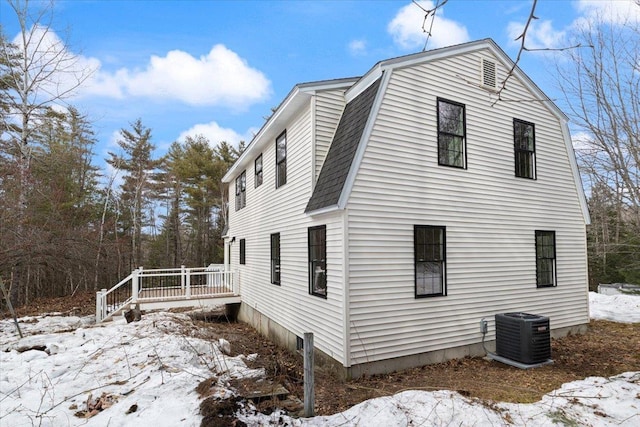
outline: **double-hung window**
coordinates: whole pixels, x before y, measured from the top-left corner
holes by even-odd
[[[438,98],[437,103],[438,125],[438,161],[439,165],[451,166],[461,168],[466,168],[466,135],[465,112],[465,106],[466,105]]]
[[[308,230],[308,249],[309,271],[309,290],[310,294],[326,298],[327,296],[327,279],[326,256],[326,225],[311,227]]]
[[[276,138],[276,189],[283,185],[287,183],[287,150],[286,131]]]
[[[446,254],[445,235],[446,231],[445,227],[437,226],[430,226],[414,225],[414,252],[415,274],[415,294],[416,298],[422,297],[439,296],[446,295]]]
[[[263,179],[263,171],[262,154],[260,154],[256,159],[254,164],[255,176],[254,187],[256,188],[262,185]]]
[[[514,128],[514,150],[515,176],[525,178],[536,179],[535,151],[535,124],[516,119],[513,120]]]
[[[235,203],[236,211],[241,209],[246,206],[246,171],[243,171],[241,175],[236,178],[235,184],[235,188],[236,196]]]
[[[555,231],[547,231],[535,230],[536,262],[536,281],[537,287],[553,287],[557,285],[556,276],[556,252]]]
[[[271,266],[271,283],[275,284],[280,285],[281,272],[280,257],[280,233],[271,234],[270,252]]]
[[[239,264],[243,265],[246,264],[246,240],[244,239],[240,239],[239,244]]]

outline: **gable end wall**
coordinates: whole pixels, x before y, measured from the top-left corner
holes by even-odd
[[[553,330],[588,323],[588,303],[585,226],[559,119],[539,102],[500,102],[492,107],[491,93],[478,87],[480,58],[493,56],[489,50],[447,58],[393,71],[347,203],[349,237],[348,260],[351,361],[353,365],[479,343],[482,337],[478,325],[481,318],[489,319],[488,341],[494,337],[493,317],[496,313],[520,311],[549,316]],[[447,296],[416,299],[414,294],[413,231],[414,224],[446,226],[447,252]],[[439,97],[466,104],[467,170],[438,166],[436,101]],[[535,123],[537,180],[514,177],[513,117]],[[534,233],[535,229],[556,230],[558,287],[537,289],[535,282],[535,248]],[[503,95],[506,99],[529,100],[533,97],[517,79],[511,78]],[[508,71],[500,64],[497,79],[501,82]]]

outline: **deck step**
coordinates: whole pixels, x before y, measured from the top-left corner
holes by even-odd
[[[285,399],[290,393],[283,385],[269,380],[261,379],[243,379],[241,380],[232,381],[232,386],[237,389],[238,395],[255,402],[259,402],[263,400],[274,399]]]

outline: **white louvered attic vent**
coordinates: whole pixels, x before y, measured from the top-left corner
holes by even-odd
[[[496,88],[496,62],[483,58],[481,61],[481,84],[483,87],[495,90]]]

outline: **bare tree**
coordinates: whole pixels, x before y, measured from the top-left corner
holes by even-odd
[[[566,56],[559,57],[557,64],[559,84],[572,119],[584,134],[577,145],[577,154],[583,177],[590,189],[590,205],[593,221],[590,231],[590,254],[596,258],[589,262],[594,265],[602,264],[605,273],[610,259],[620,258],[619,268],[627,269],[626,280],[640,280],[640,23],[637,18],[629,17],[623,22],[608,22],[601,17],[597,20],[585,20],[574,35],[577,42],[593,47],[565,52]]]
[[[25,217],[28,201],[30,171],[33,152],[33,140],[39,120],[49,106],[61,103],[75,92],[90,75],[92,70],[81,67],[80,59],[69,51],[68,44],[57,36],[52,30],[53,2],[37,2],[38,7],[31,7],[29,1],[9,0],[8,3],[15,13],[20,32],[12,44],[6,37],[0,38],[0,64],[3,83],[0,87],[4,108],[1,132],[3,143],[12,148],[11,153],[17,169],[17,221],[14,233],[18,242],[24,241]],[[17,301],[23,276],[18,259],[12,273],[11,290],[11,299]]]
[[[594,47],[568,52],[569,62],[561,62],[558,67],[561,87],[572,117],[585,133],[578,151],[584,171],[593,184],[600,183],[610,187],[620,198],[620,202],[633,214],[627,217],[640,227],[640,120],[640,23],[628,21],[620,25],[597,23],[585,23],[576,35]]]

